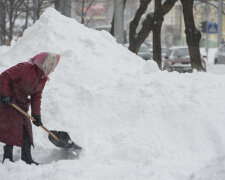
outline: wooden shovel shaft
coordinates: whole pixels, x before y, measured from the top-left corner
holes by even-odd
[[[24,115],[30,119],[30,120],[35,121],[35,119],[24,111],[19,107],[15,104],[13,103],[10,105],[13,107]],[[55,139],[58,141],[60,140],[58,139],[56,135],[55,137],[55,134],[48,130],[45,126],[41,125],[40,127],[43,129],[50,135]]]

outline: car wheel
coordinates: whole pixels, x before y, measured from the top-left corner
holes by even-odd
[[[214,62],[215,66],[217,63],[217,59],[215,59]]]

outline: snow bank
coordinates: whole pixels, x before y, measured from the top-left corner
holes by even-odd
[[[150,61],[146,62],[120,45],[105,31],[99,32],[85,27],[74,20],[63,16],[51,8],[46,11],[34,25],[25,31],[24,36],[11,48],[1,54],[1,72],[12,65],[28,59],[38,53],[44,51],[56,52],[62,55],[61,61],[44,90],[42,104],[42,117],[44,125],[50,129],[63,130],[68,132],[73,140],[85,149],[80,160],[68,160],[66,151],[57,148],[48,141],[46,133],[40,129],[34,127],[34,136],[35,148],[33,152],[34,159],[43,163],[43,166],[27,166],[20,160],[20,149],[16,147],[14,151],[16,163],[7,162],[0,166],[1,179],[15,179],[19,180],[30,179],[53,179],[106,180],[120,180],[124,179],[135,180],[181,180],[187,178],[211,159],[224,154],[225,142],[224,120],[225,112],[222,108],[225,104],[225,98],[224,94],[225,86],[225,74],[204,73],[182,74],[176,73],[160,72],[154,62]],[[3,154],[2,149],[0,149],[0,156]]]

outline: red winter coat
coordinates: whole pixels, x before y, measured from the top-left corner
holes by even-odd
[[[40,115],[40,108],[42,93],[44,87],[47,80],[46,76],[44,76],[43,72],[35,65],[26,62],[24,63],[20,63],[5,71],[0,75],[0,96],[9,96],[13,99],[13,103],[17,104],[22,109],[27,112],[31,103],[31,111],[32,115]],[[33,146],[32,128],[31,121],[19,112],[9,105],[6,105],[0,102],[0,141],[6,144],[15,145],[20,147],[22,146],[23,132],[23,124],[28,132]]]

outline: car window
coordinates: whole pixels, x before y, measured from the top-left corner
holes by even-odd
[[[181,48],[179,49],[175,49],[173,55],[174,56],[178,57],[185,56],[189,56],[189,53],[188,48]]]
[[[171,54],[172,50],[168,50],[166,53],[166,55],[168,58]]]

